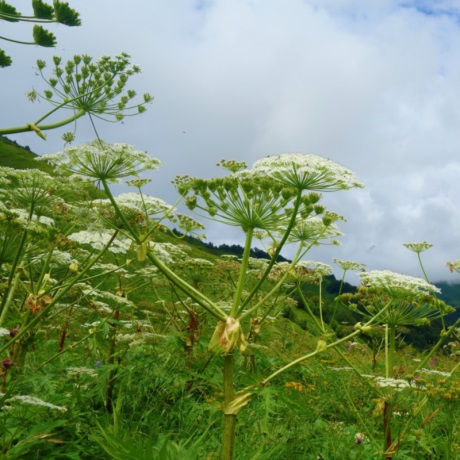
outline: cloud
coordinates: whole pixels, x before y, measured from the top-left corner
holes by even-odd
[[[124,125],[97,124],[102,137],[109,141],[129,142],[165,161],[167,165],[155,175],[149,192],[173,203],[177,197],[170,182],[177,173],[207,177],[223,173],[213,166],[222,158],[232,158],[250,163],[261,157],[286,152],[317,153],[354,170],[367,186],[366,190],[326,195],[325,203],[348,218],[342,229],[346,232],[341,248],[317,248],[312,255],[328,263],[335,257],[365,262],[370,267],[420,274],[416,258],[401,244],[426,240],[435,245],[425,254],[433,279],[450,278],[444,262],[458,258],[460,212],[458,208],[460,162],[458,158],[460,50],[459,10],[455,1],[333,0],[215,0],[188,2],[165,2],[156,0],[128,9],[121,0],[78,1],[83,21],[82,28],[57,27],[58,50],[19,49],[14,67],[0,71],[2,103],[9,109],[0,111],[0,127],[35,120],[46,110],[45,104],[28,104],[23,94],[40,83],[32,69],[33,60],[58,54],[68,58],[79,52],[97,56],[128,51],[144,72],[132,82],[138,92],[149,91],[156,99],[145,115],[126,120]],[[59,133],[50,133],[46,143],[30,134],[13,137],[40,154],[62,149]],[[242,242],[241,233],[209,226],[209,241]],[[88,121],[78,121],[79,142],[91,140],[94,136]],[[5,35],[16,30],[12,25],[6,25]]]

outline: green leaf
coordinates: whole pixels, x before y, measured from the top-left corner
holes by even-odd
[[[12,64],[12,60],[10,56],[6,55],[4,51],[1,48],[0,50],[0,67],[7,67],[11,65]]]
[[[34,12],[34,16],[39,19],[44,19],[51,20],[53,19],[54,11],[53,7],[45,3],[41,0],[34,0],[32,1],[32,5]]]
[[[34,41],[37,45],[45,47],[52,47],[56,46],[56,39],[55,35],[45,29],[41,26],[35,25],[33,29],[33,35]]]
[[[79,13],[73,9],[69,7],[68,3],[62,2],[55,0],[54,3],[54,9],[56,21],[62,24],[69,26],[81,26],[81,21],[79,17]]]

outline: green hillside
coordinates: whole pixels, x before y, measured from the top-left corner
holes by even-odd
[[[37,156],[36,154],[30,151],[29,147],[23,147],[4,136],[0,136],[0,165],[6,167],[17,169],[33,169],[37,168],[48,173],[52,173],[53,171],[52,167],[42,162],[38,162],[34,160]]]

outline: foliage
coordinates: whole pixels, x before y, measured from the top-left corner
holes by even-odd
[[[388,291],[392,281],[403,278],[385,273],[383,286],[352,288],[332,276],[330,266],[304,258],[312,244],[327,244],[341,235],[336,225],[341,217],[319,205],[320,194],[302,189],[319,174],[316,184],[346,187],[357,181],[337,182],[334,175],[310,171],[298,156],[292,157],[297,175],[289,174],[290,187],[279,186],[280,176],[267,176],[259,167],[243,171],[235,162],[222,163],[231,170],[229,176],[213,180],[178,178],[176,183],[191,207],[240,225],[245,241],[240,257],[212,253],[192,235],[203,232],[203,225],[162,200],[143,193],[147,181],[138,177],[146,168],[156,170],[161,162],[125,144],[109,145],[99,140],[85,146],[69,147],[63,153],[44,156],[41,163],[50,163],[50,172],[1,168],[0,251],[0,318],[1,361],[0,420],[4,458],[107,458],[208,459],[339,458],[343,459],[414,458],[456,458],[458,454],[458,399],[460,384],[456,377],[459,343],[457,325],[441,324],[442,334],[423,354],[401,341],[402,326],[389,322],[389,312],[404,311],[404,328],[416,309],[428,303],[443,317],[445,305],[427,292],[404,294],[404,288],[430,285],[408,278]],[[109,183],[130,178],[126,185],[138,191],[113,196]],[[291,262],[278,259],[284,244],[297,244],[299,249]],[[251,256],[250,250],[257,239],[267,250],[261,260]],[[337,261],[344,270],[361,270],[360,264]],[[88,192],[98,183],[105,193],[97,198]],[[294,311],[304,328],[284,317]],[[286,172],[289,162],[283,156],[280,169]],[[315,167],[332,167],[314,158]],[[369,316],[369,321],[358,317],[356,309]]]

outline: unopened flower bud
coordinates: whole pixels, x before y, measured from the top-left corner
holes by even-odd
[[[326,350],[327,349],[327,345],[326,341],[322,340],[319,340],[317,344],[316,352],[322,352]]]
[[[74,272],[77,272],[78,270],[78,264],[74,262],[72,262],[69,267],[69,271],[70,270]]]

